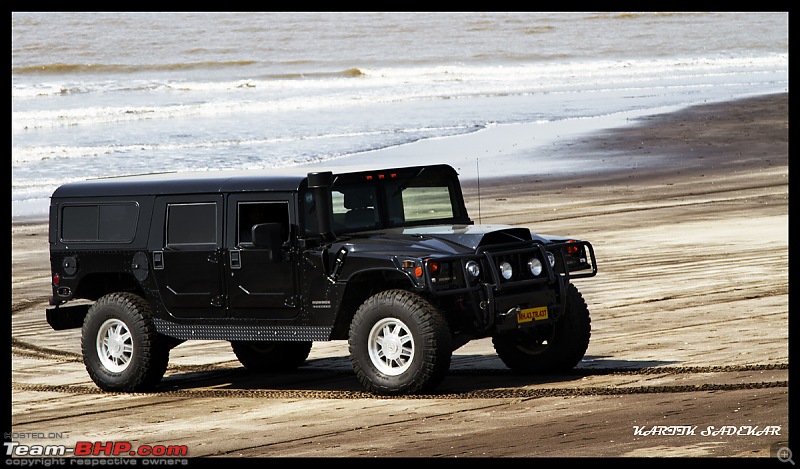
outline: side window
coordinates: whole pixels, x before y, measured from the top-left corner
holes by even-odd
[[[65,241],[84,241],[97,240],[98,235],[99,213],[99,205],[86,205],[84,206],[64,206],[62,212],[62,221],[61,238]]]
[[[128,204],[111,205],[100,205],[99,210],[99,240],[110,241],[132,241],[135,235],[138,218],[138,206],[134,203],[126,203]]]
[[[237,206],[237,246],[252,244],[252,229],[254,225],[265,223],[280,223],[282,227],[281,234],[283,241],[289,240],[289,206],[288,202],[255,202],[248,201],[244,202],[239,202]]]
[[[127,202],[123,203],[108,203],[73,205],[65,205],[62,210],[61,227],[61,237],[62,241],[81,242],[131,242],[135,236],[138,219],[138,205],[134,202]]]
[[[213,203],[188,203],[186,204],[168,204],[167,209],[167,239],[166,244],[170,246],[192,244],[217,244],[217,205]]]

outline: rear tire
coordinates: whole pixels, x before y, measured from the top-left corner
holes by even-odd
[[[308,356],[312,347],[312,342],[301,341],[285,342],[257,341],[231,341],[233,351],[242,365],[250,371],[257,372],[266,372],[289,371],[296,369],[304,363]]]
[[[566,286],[566,309],[564,314],[555,324],[544,327],[532,333],[516,332],[493,337],[493,345],[499,357],[511,370],[521,373],[551,373],[571,370],[581,361],[588,347],[591,334],[591,322],[588,308],[582,296],[575,286],[568,282]]]
[[[403,290],[389,290],[375,294],[363,303],[354,316],[349,333],[349,349],[352,365],[358,379],[367,391],[379,395],[394,395],[419,394],[432,391],[445,377],[449,369],[452,353],[452,340],[446,321],[436,308],[420,296]]]
[[[156,332],[149,306],[145,299],[132,293],[113,293],[101,297],[90,307],[83,324],[81,341],[84,364],[92,380],[103,390],[110,391],[137,392],[151,390],[159,383],[167,369],[170,348],[167,340]]]

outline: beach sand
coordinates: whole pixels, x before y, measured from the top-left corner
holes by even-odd
[[[468,208],[475,222],[528,226],[535,232],[586,239],[594,245],[599,267],[597,277],[575,281],[592,313],[592,339],[585,360],[577,367],[587,374],[554,382],[543,379],[521,382],[485,370],[500,368],[488,340],[471,342],[454,353],[452,376],[446,377],[440,392],[461,398],[411,400],[218,397],[190,393],[212,389],[290,389],[336,391],[328,380],[251,381],[231,371],[240,369],[226,344],[186,343],[173,350],[164,386],[187,394],[163,392],[149,397],[97,393],[79,360],[79,331],[50,331],[43,317],[50,289],[46,224],[12,222],[12,426],[14,432],[63,432],[71,436],[60,442],[126,440],[142,444],[185,443],[193,456],[438,457],[587,457],[674,456],[771,457],[774,446],[788,440],[789,283],[788,278],[789,207],[788,93],[694,107],[676,112],[640,118],[623,127],[558,142],[538,151],[575,162],[575,173],[531,173],[508,167],[508,176],[464,180]],[[695,435],[649,438],[635,436],[632,429],[639,425],[780,426],[779,435],[702,437]],[[337,362],[346,370],[346,343],[315,344],[309,359],[312,371]],[[514,399],[513,391],[574,388],[574,395]],[[512,397],[469,399],[469,391],[512,390]],[[195,375],[186,370],[207,363],[217,364],[219,375]],[[250,422],[259,422],[258,439],[240,437]],[[359,391],[353,376],[337,383],[345,392]],[[634,370],[629,376],[590,370]],[[666,367],[664,374],[641,373],[653,367]],[[596,389],[616,389],[607,396]]]

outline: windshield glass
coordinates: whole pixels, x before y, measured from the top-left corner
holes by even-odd
[[[463,202],[459,183],[455,172],[433,167],[402,168],[395,170],[377,171],[373,173],[354,173],[338,175],[331,189],[331,227],[336,234],[393,227],[449,223],[470,223]],[[304,218],[306,225],[306,233],[314,233],[316,229],[316,204],[309,190],[304,195]]]
[[[455,216],[451,181],[438,175],[430,175],[420,174],[406,180],[389,180],[384,185],[387,201],[388,221],[390,226],[402,226],[419,222],[449,220]]]

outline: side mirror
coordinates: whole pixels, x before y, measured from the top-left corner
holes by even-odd
[[[254,247],[270,250],[272,263],[281,261],[281,247],[283,243],[282,238],[282,223],[264,223],[253,225],[251,231],[251,238]]]

